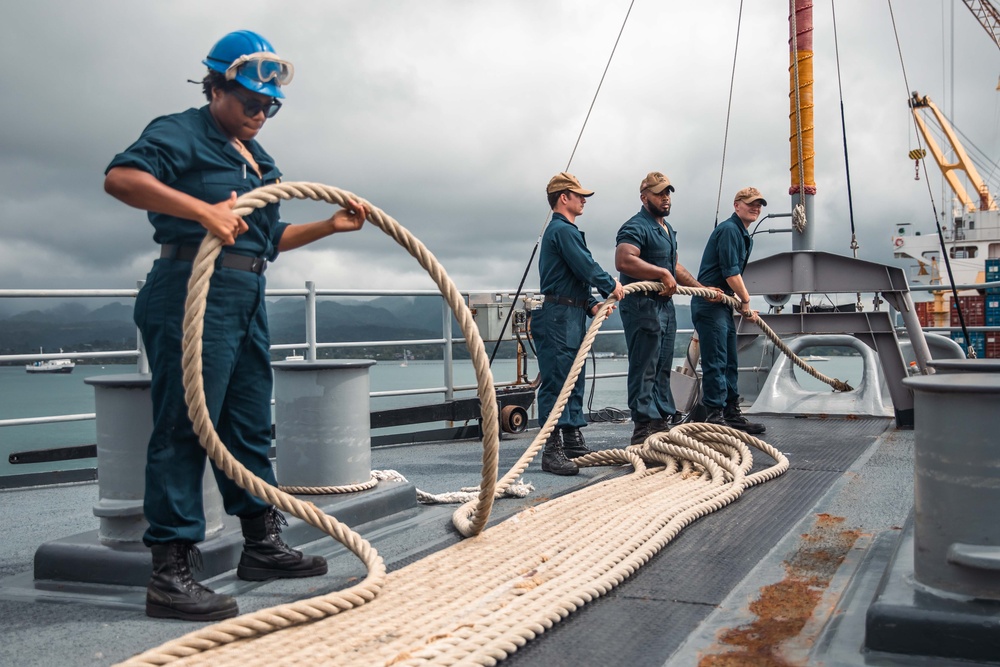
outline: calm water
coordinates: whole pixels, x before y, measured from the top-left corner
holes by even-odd
[[[135,373],[135,365],[78,365],[72,374],[29,374],[19,365],[0,367],[0,420],[22,418],[91,413],[95,412],[93,387],[84,383],[86,377]],[[89,420],[54,424],[0,427],[0,475],[64,469],[75,467],[90,467],[94,461],[86,460],[47,464],[11,466],[8,462],[9,453],[96,443],[95,421]],[[370,382],[372,392],[445,386],[443,363],[434,361],[410,361],[404,368],[397,362],[380,362],[370,368]],[[623,378],[602,378],[596,381],[592,402],[593,410],[609,407],[626,408],[625,382]],[[432,403],[442,400],[443,394],[420,395],[371,399],[372,410]],[[455,361],[454,382],[456,386],[475,385],[475,373],[470,361]],[[496,360],[492,368],[496,383],[512,382],[515,378],[516,369],[514,360]],[[596,366],[599,374],[626,372],[625,359],[599,359]],[[456,397],[475,396],[474,391],[457,393]],[[529,368],[529,377],[533,377],[538,369],[532,364]],[[591,385],[589,383],[585,400],[590,398]],[[587,373],[593,372],[588,361]]]
[[[84,378],[105,375],[135,373],[135,365],[78,365],[72,374],[64,375],[27,374],[22,366],[0,367],[0,420],[20,418],[89,413],[95,412],[93,387],[84,383]],[[11,466],[7,456],[14,452],[27,451],[94,443],[96,439],[94,420],[32,426],[0,427],[0,475],[92,466],[92,459],[48,464]],[[380,362],[370,368],[371,391],[444,386],[443,363],[434,361],[411,361],[403,368],[396,362]],[[624,376],[588,381],[584,401],[585,409],[613,416],[617,410],[627,414],[626,383]],[[861,366],[859,357],[830,357],[828,361],[815,362],[816,368],[826,374],[858,384]],[[377,409],[426,404],[441,400],[442,394],[422,395],[372,399],[371,408]],[[515,361],[498,359],[492,368],[497,384],[515,380]],[[454,381],[457,386],[475,384],[475,374],[470,361],[457,361],[454,370]],[[626,373],[628,363],[623,359],[597,359],[596,374]],[[796,375],[803,387],[818,390],[827,389],[822,383],[801,372]],[[593,374],[593,361],[587,361],[587,374]],[[529,377],[534,377],[537,369],[533,363],[529,368]],[[456,397],[472,396],[475,392],[464,392]],[[530,417],[536,418],[533,407]]]

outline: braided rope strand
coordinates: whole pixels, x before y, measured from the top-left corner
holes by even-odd
[[[428,250],[385,213],[365,202],[371,220],[415,257],[438,284],[462,328],[476,370],[484,428],[482,479],[477,495],[453,513],[453,523],[464,536],[477,535],[388,575],[380,555],[363,539],[313,505],[263,483],[231,458],[212,426],[205,407],[201,360],[205,298],[221,241],[208,235],[196,257],[185,311],[183,357],[185,395],[198,437],[218,467],[243,487],[330,534],[364,561],[369,573],[362,582],[343,591],[256,612],[198,630],[133,658],[128,665],[195,664],[231,665],[318,664],[495,664],[588,602],[607,593],[650,559],[690,522],[737,499],[745,489],[783,474],[789,461],[770,445],[739,431],[711,424],[688,424],[650,436],[642,445],[597,452],[575,460],[584,465],[632,465],[632,475],[605,481],[520,512],[516,517],[484,531],[494,500],[513,486],[549,435],[562,412],[599,329],[615,304],[606,300],[594,318],[554,408],[530,446],[503,479],[497,480],[499,429],[495,395],[484,346],[468,310],[453,284]],[[285,183],[256,190],[237,200],[238,216],[279,199],[311,197],[342,205],[357,196],[331,187],[307,183]],[[510,559],[509,544],[533,536],[535,540],[521,562]],[[771,457],[776,464],[751,475],[753,447]],[[626,294],[663,289],[659,282],[626,285]],[[713,290],[681,287],[677,292],[711,298]],[[398,479],[396,471],[374,471],[372,479]],[[427,581],[436,581],[430,600]],[[379,596],[380,604],[364,604]],[[579,516],[596,517],[580,523]]]

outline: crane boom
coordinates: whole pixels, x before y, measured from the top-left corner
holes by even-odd
[[[989,0],[963,0],[964,3],[990,35],[994,42],[1000,47],[1000,12],[992,4]]]
[[[909,103],[917,125],[943,175],[966,211],[983,210],[997,210],[997,205],[988,188],[972,162],[951,126],[937,107],[927,96],[920,96],[917,92],[913,92]],[[924,115],[928,110],[942,131],[956,157],[955,162],[947,162],[943,152],[935,139],[929,131]],[[976,191],[978,202],[972,199],[959,179],[956,172],[963,172]]]

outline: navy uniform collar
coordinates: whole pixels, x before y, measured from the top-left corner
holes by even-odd
[[[728,220],[733,222],[737,227],[740,231],[743,236],[749,238],[749,232],[747,228],[742,221],[734,211]]]
[[[232,145],[231,147],[232,140],[224,133],[211,113],[208,104],[198,109],[206,125],[209,138],[220,143],[229,145],[235,155],[241,160],[243,159]],[[247,141],[242,141],[243,145],[249,150],[256,160],[260,152],[257,149],[257,143],[255,138]]]
[[[649,222],[656,227],[665,230],[669,228],[669,224],[666,220],[666,218],[663,219],[663,223],[658,222],[655,217],[651,214],[645,206],[642,206],[639,211],[638,215]]]

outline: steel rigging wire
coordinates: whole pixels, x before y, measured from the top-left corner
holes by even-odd
[[[930,184],[925,159],[921,159],[920,163],[924,172],[924,179],[932,209],[934,222],[938,237],[941,252],[941,256],[946,268],[951,288],[953,303],[957,305],[959,301],[951,264],[938,215],[937,207]],[[886,0],[894,33],[906,94],[908,99],[910,89],[905,69],[898,32],[892,7],[892,0]],[[976,353],[971,341],[962,309],[955,307],[964,338],[968,342],[967,349],[967,355],[971,358],[976,358]],[[922,150],[923,144],[915,117],[910,113],[918,145]]]
[[[611,64],[634,4],[635,0],[631,1],[599,82],[575,142],[564,172],[569,170],[582,137]],[[514,296],[513,303],[521,295],[524,285],[546,228],[550,220],[550,213],[546,217],[532,250]],[[511,306],[501,328],[501,338],[509,325],[514,310]],[[491,367],[499,348],[501,340],[497,340],[489,359]]]
[[[714,226],[718,226],[719,218],[719,212],[721,205],[721,195],[722,191],[729,130],[730,125],[735,75],[741,30],[743,1],[741,0],[739,9],[736,35],[727,108],[727,113],[724,134],[722,157],[720,171],[720,175]]]
[[[633,7],[636,0],[631,0],[605,67],[580,129],[564,171],[569,171],[571,165],[585,129],[595,105]],[[588,412],[594,421],[624,421],[623,411],[613,408],[605,408],[595,413],[592,409],[593,395],[597,377],[592,382],[590,398],[588,402]],[[527,277],[536,255],[545,230],[552,214],[548,214],[535,242],[512,301],[515,304],[522,291]],[[514,311],[513,305],[508,311],[501,329],[500,339],[507,330]],[[498,339],[490,356],[489,363],[491,367],[498,352],[502,340]],[[596,375],[596,361],[594,375]]]

